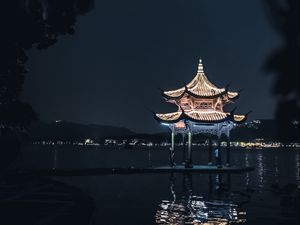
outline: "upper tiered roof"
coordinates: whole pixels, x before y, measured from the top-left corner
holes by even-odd
[[[162,94],[165,98],[170,99],[179,99],[184,96],[185,92],[186,93],[196,98],[214,98],[220,96],[226,95],[227,93],[228,98],[233,99],[238,97],[240,93],[236,92],[229,92],[228,89],[228,85],[224,88],[219,88],[217,87],[208,80],[205,74],[203,69],[202,60],[200,59],[199,61],[197,74],[196,75],[193,79],[193,80],[183,87],[175,90],[167,91],[163,91]]]

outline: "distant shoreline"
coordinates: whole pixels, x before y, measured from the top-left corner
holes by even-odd
[[[95,148],[106,148],[117,149],[115,148],[122,149],[140,149],[138,148],[144,149],[142,148],[148,149],[153,148],[162,149],[166,149],[168,150],[171,145],[170,143],[165,144],[143,145],[130,145],[129,147],[124,145],[110,144],[107,145],[103,144],[93,143],[95,144],[74,143],[58,144],[54,142],[50,141],[44,143],[36,142],[30,143],[27,145],[48,146],[62,146],[71,147]],[[284,144],[277,142],[269,142],[265,143],[259,142],[231,142],[231,149],[250,149],[248,150],[255,149],[276,149],[280,148],[289,149],[300,149],[300,143],[292,143]],[[200,150],[208,148],[208,144],[195,144],[195,142],[192,146],[194,147],[193,150]],[[182,144],[177,144],[174,146],[178,149],[184,148]],[[221,145],[221,146],[224,150],[226,148],[225,143],[224,141]],[[215,148],[218,145],[214,145]]]

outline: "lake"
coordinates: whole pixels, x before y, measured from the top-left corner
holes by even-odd
[[[57,177],[53,179],[78,187],[94,199],[97,208],[93,214],[93,224],[115,225],[124,224],[132,225],[163,224],[232,224],[238,223],[245,224],[299,224],[299,216],[298,212],[300,183],[300,149],[282,149],[276,148],[274,149],[232,149],[232,164],[242,166],[255,166],[255,171],[238,174],[145,174],[66,177]],[[127,167],[131,166],[138,167],[167,165],[168,161],[168,148],[143,148],[125,149],[114,147],[56,146],[48,146],[32,145],[23,149],[22,162],[22,168],[33,169],[50,169],[54,167],[59,169],[72,168]],[[193,155],[193,164],[207,164],[207,150],[194,146]],[[176,160],[179,165],[182,153],[180,148],[176,152]],[[222,153],[225,160],[224,151]]]

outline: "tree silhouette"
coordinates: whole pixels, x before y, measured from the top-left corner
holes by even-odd
[[[18,0],[16,1],[1,1],[0,6],[1,23],[0,54],[0,125],[1,129],[8,128],[24,128],[30,124],[30,122],[36,119],[36,115],[30,105],[21,102],[18,98],[21,92],[24,80],[24,76],[27,72],[25,64],[27,60],[26,50],[33,48],[44,49],[56,43],[59,36],[74,33],[74,27],[78,15],[88,12],[93,6],[93,0]]]
[[[27,71],[26,66],[26,62],[28,58],[26,54],[27,50],[34,48],[41,49],[45,49],[57,42],[59,36],[74,33],[77,16],[88,12],[93,6],[93,0],[9,0],[0,2],[0,98],[0,138],[1,158],[0,166],[4,167],[18,154],[19,146],[18,136],[31,122],[38,117],[30,105],[22,102],[19,98],[24,81],[24,77]]]
[[[281,141],[286,142],[294,140],[299,140],[300,135],[299,130],[300,101],[299,94],[300,90],[299,75],[299,44],[300,39],[299,34],[299,0],[263,0],[265,7],[266,5],[267,14],[274,28],[281,37],[283,42],[282,46],[274,50],[264,63],[264,70],[271,72],[275,75],[275,80],[273,88],[273,94],[277,97],[278,101],[275,116],[278,127],[278,136]]]

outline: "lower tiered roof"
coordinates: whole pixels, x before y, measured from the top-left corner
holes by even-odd
[[[240,123],[245,121],[247,117],[247,115],[235,115],[232,113],[226,113],[224,112],[211,110],[207,111],[199,111],[194,110],[186,111],[180,110],[180,111],[169,113],[162,114],[156,113],[154,115],[155,119],[159,121],[159,122],[170,123],[174,123],[178,122],[182,120],[187,121],[206,123],[216,123],[226,121],[231,121],[236,123]]]

